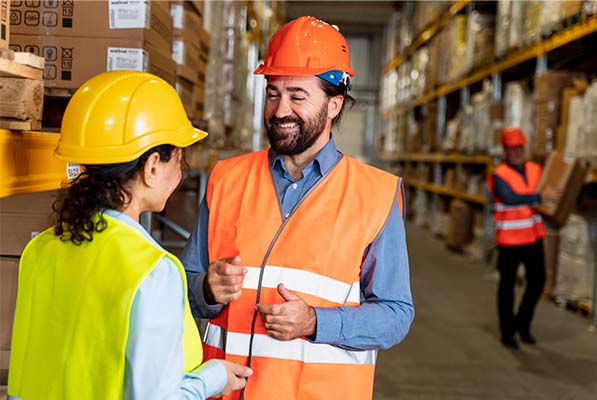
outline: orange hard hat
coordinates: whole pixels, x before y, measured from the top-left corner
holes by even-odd
[[[526,139],[523,132],[520,128],[516,127],[507,127],[502,131],[501,138],[501,144],[506,147],[511,147],[524,146],[526,143]]]
[[[332,71],[338,71],[354,77],[354,71],[350,66],[350,55],[346,40],[340,32],[334,27],[325,22],[310,16],[302,16],[286,24],[275,32],[269,43],[267,56],[264,64],[259,65],[253,73],[265,75],[298,75],[302,76],[317,75]]]

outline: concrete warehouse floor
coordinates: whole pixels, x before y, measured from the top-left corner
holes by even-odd
[[[536,310],[533,332],[539,343],[535,346],[521,345],[520,350],[509,350],[500,345],[496,305],[497,275],[488,268],[471,262],[464,256],[449,252],[442,241],[431,238],[430,233],[410,223],[407,228],[411,268],[411,280],[416,313],[414,323],[409,334],[402,343],[389,350],[379,352],[374,400],[472,400],[547,399],[576,400],[597,400],[597,332],[589,332],[590,319],[556,307],[553,303],[541,301]],[[517,294],[522,295],[519,287]]]

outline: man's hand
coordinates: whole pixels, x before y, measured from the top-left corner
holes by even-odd
[[[211,301],[225,305],[232,301],[237,300],[241,295],[241,290],[244,277],[248,271],[245,267],[241,266],[241,258],[237,256],[232,258],[222,259],[210,264],[204,282],[205,296],[206,300]]]
[[[542,200],[551,201],[558,201],[561,197],[563,193],[561,189],[557,189],[552,186],[547,186],[545,187],[540,195]]]
[[[239,390],[245,387],[247,379],[253,372],[249,367],[223,360],[218,360],[221,361],[226,369],[227,373],[227,382],[224,388],[216,397],[224,396],[229,394],[234,391]]]
[[[304,300],[287,289],[283,284],[279,284],[277,288],[279,293],[287,302],[280,304],[258,304],[254,307],[260,314],[266,329],[269,335],[279,340],[289,340],[303,336],[307,336],[315,334],[316,328],[316,314],[313,308],[308,305]]]

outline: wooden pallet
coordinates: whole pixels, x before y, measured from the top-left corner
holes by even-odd
[[[43,71],[46,59],[27,52],[16,52],[5,49],[0,52],[0,128],[14,130],[41,130],[41,123],[44,93]]]

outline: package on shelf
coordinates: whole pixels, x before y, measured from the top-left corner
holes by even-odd
[[[11,0],[0,0],[0,49],[9,48],[10,24],[10,12]]]
[[[508,50],[522,47],[525,35],[526,7],[528,2],[524,1],[512,1],[510,5],[510,21],[508,39]]]
[[[561,126],[565,131],[558,135],[559,142],[565,139],[565,142],[562,147],[558,146],[559,148],[563,148],[566,155],[574,157],[583,157],[587,155],[587,151],[590,150],[590,145],[585,144],[588,138],[584,134],[584,116],[584,106],[583,97],[574,89],[564,89],[562,108],[562,115],[566,109],[567,118],[561,120]]]
[[[534,137],[534,103],[526,84],[522,82],[515,81],[506,83],[504,101],[504,127],[512,126],[521,128],[524,133],[529,144],[526,148],[527,154],[529,156]]]
[[[467,47],[467,41],[466,37],[467,31],[467,15],[456,15],[447,26],[448,28],[449,41],[448,60],[447,81],[453,81],[463,76],[467,71],[466,57]]]
[[[555,286],[552,292],[554,296],[567,300],[583,300],[592,301],[593,296],[594,268],[595,263],[593,246],[595,246],[595,237],[597,234],[597,225],[594,220],[584,218],[583,216],[576,214],[572,214],[569,219],[567,224],[560,230],[560,244],[557,268],[557,274]]]
[[[525,4],[525,14],[523,33],[523,44],[528,45],[537,42],[541,39],[541,15],[543,7],[543,2],[540,0],[529,0],[524,2]]]
[[[560,113],[560,101],[558,97],[535,102],[535,136],[533,142],[533,147],[532,154],[538,157],[544,157],[551,153],[555,148],[556,142],[556,136]]]
[[[194,89],[194,82],[188,80],[178,75],[176,79],[175,89],[181,100],[188,117],[191,121],[195,118],[196,104],[196,99]]]
[[[411,64],[410,79],[411,77],[410,86],[410,97],[415,99],[423,96],[425,91],[427,70],[429,63],[429,50],[428,46],[424,46],[415,52],[411,59]]]
[[[197,47],[185,37],[175,37],[173,41],[172,52],[172,59],[177,63],[177,75],[183,76],[186,79],[196,83],[199,81],[199,73],[201,61],[199,57],[199,47]]]
[[[438,81],[439,73],[442,48],[441,47],[441,41],[439,35],[433,38],[428,46],[429,48],[429,60],[427,68],[424,91],[425,93],[430,91],[435,88]]]
[[[583,11],[587,16],[591,16],[597,14],[597,0],[585,0],[583,3],[582,8],[583,6]]]
[[[396,106],[397,98],[398,75],[397,70],[393,69],[387,73],[382,75],[381,81],[381,101],[380,108],[382,111],[387,111]]]
[[[446,1],[427,1],[423,2],[414,2],[414,14],[413,18],[414,34],[417,35],[439,18],[439,17],[448,5]]]
[[[584,149],[585,149],[582,156],[591,163],[593,167],[597,167],[597,80],[593,80],[592,84],[586,89],[583,99],[583,107],[584,111],[583,116],[584,122],[581,127],[580,130],[582,138],[581,142]]]
[[[466,64],[465,71],[469,72],[476,67],[485,65],[489,63],[493,60],[494,48],[494,34],[495,18],[493,15],[472,11],[467,19],[466,48]]]
[[[96,1],[33,2],[27,1],[13,2],[11,10],[11,27],[12,33],[23,35],[92,38],[120,38],[144,40],[164,54],[170,54],[173,34],[172,19],[169,8],[169,2],[123,0],[118,2]],[[47,51],[55,51],[55,48],[49,47]],[[42,56],[46,57],[42,48]]]
[[[504,126],[504,107],[503,103],[499,102],[495,102],[490,105],[491,140],[489,153],[493,155],[498,155],[502,154],[503,150],[501,144],[501,134],[503,130]]]
[[[562,190],[562,197],[557,201],[549,201],[543,200],[539,205],[535,207],[543,216],[556,226],[561,226],[565,225],[568,217],[576,206],[581,188],[585,181],[587,170],[580,160],[570,157],[566,157],[558,151],[553,151],[549,156],[545,166],[537,189],[540,194],[548,186]]]
[[[407,128],[406,149],[407,152],[420,152],[422,147],[422,138],[421,127],[414,117],[414,113],[408,113],[406,127]]]
[[[45,56],[46,62],[43,76],[46,87],[55,88],[77,88],[90,78],[102,72],[114,70],[135,70],[149,72],[159,76],[174,86],[176,79],[176,63],[172,60],[170,52],[164,53],[142,39],[104,38],[78,37],[40,36],[13,34],[11,38],[11,49],[18,51],[25,51],[32,49],[42,50],[40,55]]]
[[[561,18],[566,18],[573,15],[577,14],[581,12],[582,8],[583,1],[579,0],[568,0],[559,2],[561,8],[560,12]]]
[[[478,133],[475,131],[474,120],[474,110],[472,105],[468,104],[461,108],[460,133],[458,139],[458,144],[457,148],[459,152],[468,153],[473,153],[474,149],[474,145],[475,135]]]
[[[561,96],[562,90],[572,82],[573,76],[569,71],[559,70],[551,70],[539,75],[534,78],[534,89],[533,98],[537,101],[543,101],[553,99]]]
[[[399,104],[404,103],[408,101],[412,98],[411,91],[411,78],[410,73],[411,69],[411,65],[409,61],[405,61],[398,67],[397,74],[397,82],[396,99],[396,103]]]
[[[471,205],[459,199],[453,199],[450,203],[450,217],[446,239],[446,245],[450,248],[461,249],[472,241],[473,237],[473,213]]]
[[[46,191],[35,193],[11,196],[0,199],[0,243],[0,256],[19,256],[22,252],[26,245],[35,235],[51,226],[52,203],[57,199],[59,191]]]
[[[426,105],[422,108],[423,118],[421,125],[422,141],[422,152],[433,152],[438,150],[437,139],[437,121],[438,117],[437,112],[437,102],[433,102]]]
[[[456,150],[457,144],[459,140],[460,127],[461,123],[461,118],[462,112],[459,110],[455,117],[447,122],[446,127],[446,133],[442,145],[442,149],[446,152],[451,152]]]
[[[563,17],[562,13],[563,9],[561,4],[568,1],[563,1],[541,0],[541,8],[539,26],[539,31],[542,36],[547,36],[555,32],[560,28],[561,20]]]
[[[506,54],[509,48],[509,38],[512,21],[512,0],[498,0],[497,5],[497,9],[495,31],[495,38],[494,53],[496,58],[500,58]]]
[[[493,98],[493,86],[489,80],[483,80],[483,89],[479,92],[472,96],[473,116],[473,128],[475,132],[473,136],[472,145],[472,152],[479,153],[487,153],[489,150],[493,135],[492,127],[491,110]]]
[[[413,16],[414,12],[414,2],[404,2],[402,8],[400,24],[399,33],[399,46],[398,51],[400,53],[410,46],[414,38]]]
[[[393,58],[397,56],[399,52],[399,33],[401,18],[401,13],[398,11],[394,11],[392,15],[388,24],[384,30],[384,43],[383,64],[387,64],[391,62]]]
[[[183,1],[170,1],[170,10],[173,21],[174,35],[180,34],[182,30],[186,30],[192,32],[195,36],[196,45],[198,46],[199,39],[198,34],[203,25],[202,16],[192,4],[191,2]]]
[[[467,192],[467,186],[471,177],[471,175],[464,166],[464,165],[459,163],[455,166],[454,171],[454,175],[453,182],[451,188],[463,192]]]
[[[12,331],[17,292],[18,280],[19,263],[18,259],[5,257],[0,256],[0,370],[7,370],[9,365]]]

